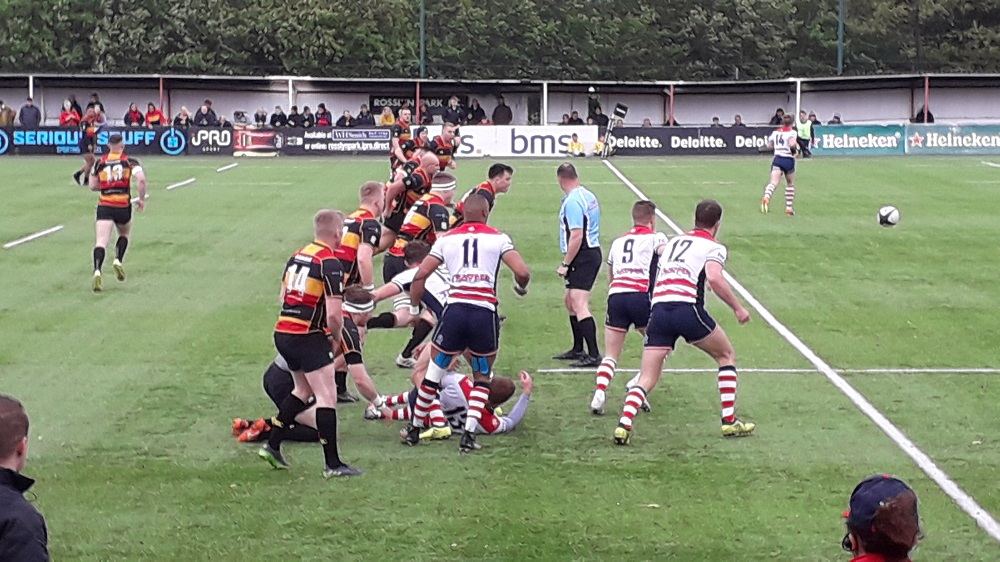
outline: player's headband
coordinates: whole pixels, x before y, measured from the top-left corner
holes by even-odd
[[[375,303],[374,300],[369,300],[362,303],[353,303],[345,301],[342,306],[343,310],[349,313],[360,314],[367,313],[373,311],[375,307]]]
[[[457,185],[457,181],[452,180],[446,182],[438,183],[436,182],[431,184],[431,191],[450,191],[455,189]]]

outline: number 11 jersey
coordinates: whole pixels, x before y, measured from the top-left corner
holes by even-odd
[[[450,275],[449,284],[448,304],[463,303],[481,307],[495,312],[497,302],[496,289],[497,279],[503,255],[515,248],[509,236],[484,223],[466,223],[440,236],[431,248],[430,254],[443,262]]]

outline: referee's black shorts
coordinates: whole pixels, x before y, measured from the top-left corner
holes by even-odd
[[[587,291],[591,291],[601,267],[602,261],[602,253],[600,247],[581,249],[570,265],[564,282],[567,289],[575,289]]]

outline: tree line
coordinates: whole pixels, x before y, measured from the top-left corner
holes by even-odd
[[[520,79],[645,80],[754,79],[836,75],[837,0],[561,0],[427,0],[426,5],[427,77],[463,79],[515,78]],[[236,75],[284,74],[345,77],[419,77],[419,0],[342,1],[306,0],[291,3],[275,0],[0,0],[0,72],[170,73]],[[1000,8],[995,0],[847,0],[844,75],[914,72],[1000,72]]]

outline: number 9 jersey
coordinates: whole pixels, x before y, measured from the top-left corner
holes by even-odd
[[[653,272],[654,262],[657,248],[667,243],[667,237],[662,233],[654,231],[644,226],[635,226],[626,234],[618,238],[612,243],[607,262],[611,269],[608,295],[633,292],[642,293],[648,293]]]
[[[715,240],[710,232],[696,228],[687,234],[673,238],[668,242],[659,258],[657,275],[652,297],[652,304],[674,302],[695,304],[701,307],[704,303],[705,266],[708,261],[715,261],[724,266],[727,258],[727,248]]]

